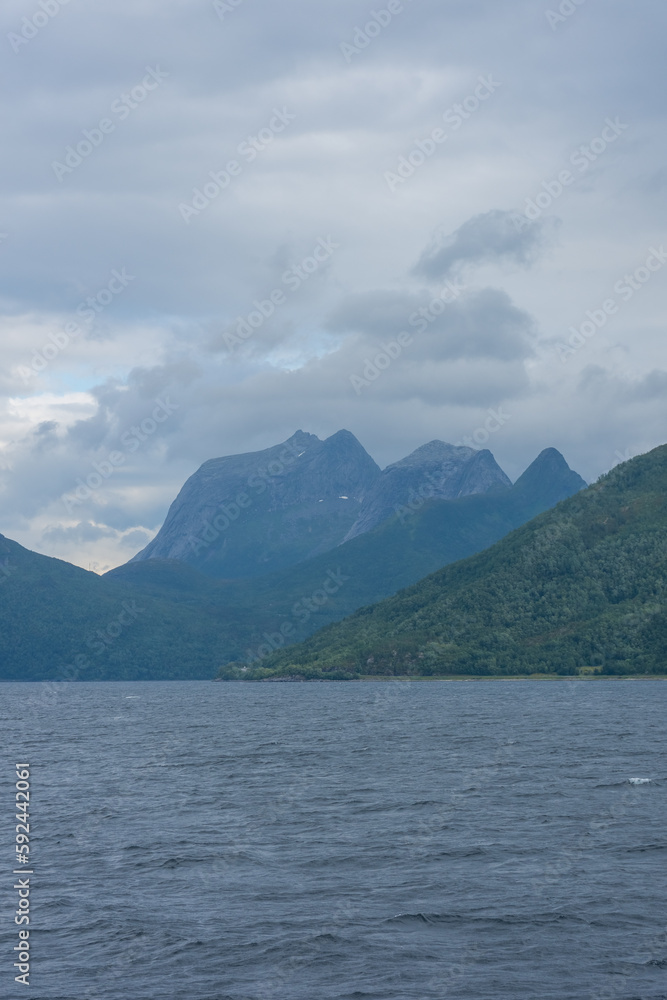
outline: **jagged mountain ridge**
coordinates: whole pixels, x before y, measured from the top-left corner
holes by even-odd
[[[151,559],[126,564],[102,578],[62,561],[34,553],[0,535],[0,679],[31,680],[190,679],[212,677],[219,664],[241,658],[248,649],[257,651],[287,623],[292,627],[290,642],[304,638],[323,624],[337,620],[416,581],[437,568],[485,548],[574,489],[582,482],[556,453],[543,453],[511,489],[448,501],[426,500],[421,508],[393,517],[377,528],[333,550],[276,573],[229,582],[214,579],[179,561]],[[329,600],[308,603],[327,581]]]
[[[188,479],[171,507],[157,537],[130,561],[178,560],[216,579],[234,579],[255,577],[282,570],[337,547],[344,541],[374,529],[404,507],[428,499],[450,499],[508,488],[512,485],[489,452],[432,441],[382,472],[353,434],[343,429],[325,440],[299,430],[286,442],[263,451],[209,460]]]
[[[419,504],[426,499],[454,499],[512,487],[511,481],[500,468],[489,450],[477,451],[468,447],[457,447],[435,439],[419,448],[405,458],[387,467],[378,478],[362,502],[359,517],[346,536],[348,540],[373,529],[407,506]]]
[[[229,578],[251,577],[279,570],[338,546],[357,517],[364,497],[381,471],[351,432],[342,430],[323,441],[300,430],[284,443],[262,451],[210,460],[190,477],[171,506],[157,537],[131,561],[154,559],[177,559],[212,577]]]

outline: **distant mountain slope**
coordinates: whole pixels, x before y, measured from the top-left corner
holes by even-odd
[[[223,675],[251,678],[287,675],[336,678],[366,675],[505,675],[541,672],[566,674],[595,670],[608,674],[667,672],[667,445],[614,469],[597,483],[520,528],[483,553],[442,569],[418,584],[317,633],[309,641],[266,659],[260,667],[243,672],[231,667]],[[530,486],[530,469],[525,480]]]
[[[539,472],[546,459],[542,456],[511,490],[452,501],[431,501],[413,514],[393,518],[378,529],[290,569],[261,578],[232,581],[215,580],[176,560],[149,560],[130,563],[102,578],[59,560],[41,556],[0,535],[0,679],[48,680],[183,679],[212,678],[221,663],[268,656],[276,644],[301,640],[320,627],[417,580],[435,568],[489,544],[572,487],[572,475],[564,461],[551,479]]]
[[[109,581],[60,560],[39,555],[0,535],[0,680],[64,680],[210,678],[223,650],[233,641],[233,633],[205,608],[194,609],[144,595],[118,582]]]
[[[177,562],[152,561],[128,564],[108,574],[108,578],[121,580],[150,595],[193,603],[205,601],[216,607],[221,618],[228,622],[252,622],[255,636],[239,651],[238,642],[228,648],[219,662],[256,658],[259,649],[266,656],[266,632],[279,639],[281,626],[289,627],[288,641],[298,641],[327,623],[337,621],[364,605],[376,602],[415,582],[436,569],[484,549],[520,525],[586,485],[555,450],[549,449],[540,455],[514,486],[497,494],[478,495],[454,501],[427,501],[423,507],[390,519],[375,530],[358,537],[329,552],[280,573],[253,580],[222,582],[209,580]],[[340,581],[340,586],[331,583],[331,573]]]
[[[466,447],[458,447],[436,440],[421,447],[402,460],[386,468],[371,487],[363,500],[358,518],[346,536],[348,540],[375,528],[406,506],[423,503],[424,499],[452,499],[509,488],[512,484],[488,450],[479,451]]]
[[[261,452],[216,459],[205,463],[183,486],[156,538],[131,561],[155,559],[177,559],[210,576],[220,578],[252,577],[283,569],[339,545],[358,516],[362,500],[380,474],[380,469],[351,433],[343,430],[322,442],[316,436],[299,431],[284,443]]]
[[[215,579],[236,579],[257,577],[289,568],[378,527],[400,511],[414,509],[428,499],[451,499],[507,489],[512,485],[489,452],[432,441],[382,472],[351,433],[343,430],[322,442],[316,436],[299,431],[285,443],[260,452],[215,459],[205,463],[185,484],[170,509],[158,535],[130,561],[178,560]]]
[[[479,495],[452,501],[425,501],[422,507],[400,513],[366,534],[350,540],[334,550],[280,572],[249,580],[215,581],[176,561],[152,560],[128,563],[106,574],[107,579],[131,585],[154,597],[191,603],[204,602],[217,606],[222,617],[237,616],[242,608],[249,616],[254,607],[256,620],[272,620],[274,626],[292,617],[292,606],[320,588],[329,571],[341,571],[345,583],[307,618],[307,632],[300,628],[301,637],[328,622],[336,621],[358,608],[380,600],[417,581],[442,566],[485,549],[523,523],[587,485],[555,451],[542,453],[513,487],[496,494]],[[555,475],[553,453],[559,457],[559,473]]]

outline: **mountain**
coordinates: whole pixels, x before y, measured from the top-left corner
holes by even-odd
[[[395,516],[376,529],[298,565],[260,577],[229,581],[213,579],[181,561],[153,559],[130,563],[101,578],[62,561],[41,556],[0,535],[0,679],[29,680],[213,679],[220,664],[249,658],[262,661],[283,643],[300,641],[327,623],[337,621],[364,605],[386,597],[449,562],[489,545],[581,483],[561,458],[554,474],[549,453],[543,453],[515,486],[507,490],[450,501],[428,500],[422,508]]]
[[[203,679],[211,677],[222,651],[233,641],[233,632],[209,613],[206,607],[196,608],[136,593],[136,589],[105,579],[60,560],[37,554],[0,535],[0,680],[94,680]]]
[[[435,440],[419,448],[406,458],[386,468],[377,479],[364,498],[356,521],[346,536],[347,540],[371,530],[404,508],[412,509],[427,499],[455,499],[459,497],[486,493],[494,490],[510,488],[511,483],[488,450],[479,451],[466,447],[457,447]]]
[[[531,518],[554,507],[559,502],[569,498],[585,489],[588,485],[579,474],[570,469],[563,456],[555,448],[547,448],[541,452],[537,459],[530,465],[514,485],[513,490],[516,494],[522,496],[532,509]]]
[[[188,480],[171,506],[159,534],[132,560],[169,559],[183,562],[214,578],[252,577],[283,569],[338,546],[358,517],[363,499],[381,471],[352,434],[344,430],[323,441],[300,430],[287,441],[265,451],[209,460]]]
[[[306,642],[266,658],[260,668],[224,668],[221,676],[251,679],[279,676],[342,679],[367,675],[418,676],[555,674],[568,675],[599,673],[609,675],[667,673],[667,445],[618,467],[593,485],[519,528],[483,553],[444,568],[414,586],[321,631]],[[543,452],[543,468],[558,470],[558,457]],[[534,478],[534,470],[527,471],[524,486]]]
[[[415,511],[428,499],[451,499],[510,489],[511,483],[489,452],[432,441],[382,472],[353,435],[343,430],[322,442],[314,435],[299,431],[285,443],[263,451],[209,460],[187,481],[172,505],[156,538],[130,561],[178,560],[213,578],[234,579],[257,577],[286,569],[337,547],[341,543],[367,533],[399,513]]]
[[[126,565],[108,573],[106,578],[120,581],[156,598],[210,604],[222,621],[235,626],[237,638],[243,634],[242,621],[253,625],[255,637],[248,631],[248,643],[240,650],[238,641],[228,647],[219,662],[256,658],[259,647],[265,656],[267,633],[280,645],[280,629],[286,627],[290,642],[301,640],[323,625],[337,621],[361,607],[380,600],[413,583],[446,564],[483,550],[523,523],[586,485],[557,452],[544,451],[514,486],[496,493],[464,497],[454,501],[429,500],[415,509],[404,510],[376,528],[328,552],[283,571],[253,579],[214,582],[177,561],[150,560]],[[331,582],[332,575],[340,585]]]

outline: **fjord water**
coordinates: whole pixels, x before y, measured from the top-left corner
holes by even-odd
[[[660,681],[506,682],[216,685],[211,683],[5,684],[0,688],[3,759],[2,996],[22,996],[26,987],[13,983],[12,863],[14,762],[30,762],[33,857],[31,996],[37,1000],[271,1000],[442,1000],[655,999],[667,997],[665,919],[667,686]]]

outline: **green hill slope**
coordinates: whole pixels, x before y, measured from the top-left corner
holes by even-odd
[[[208,609],[176,604],[137,593],[133,588],[108,581],[60,560],[39,555],[0,535],[0,680],[77,680],[211,678],[232,638],[227,627]]]
[[[300,676],[331,679],[373,675],[418,676],[485,675],[495,676],[540,673],[573,674],[583,671],[617,674],[667,673],[667,445],[614,469],[597,483],[520,528],[483,553],[442,569],[414,586],[317,633],[305,643],[277,653],[251,669],[223,668],[222,677],[256,679],[273,676]]]

